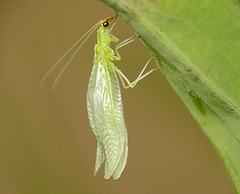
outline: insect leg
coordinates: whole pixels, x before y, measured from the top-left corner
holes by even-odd
[[[115,70],[118,74],[124,88],[126,89],[130,87],[132,88],[135,87],[136,84],[141,80],[151,73],[156,70],[158,70],[158,68],[153,69],[144,74],[143,74],[149,63],[154,57],[158,57],[156,56],[154,56],[152,57],[148,60],[146,64],[136,79],[132,82],[130,82],[128,78],[122,73],[120,69],[118,69],[115,65],[114,68]]]
[[[133,35],[120,43],[116,45],[115,49],[114,50],[116,54],[115,60],[121,60],[121,56],[119,52],[118,53],[118,49],[125,46],[130,43],[134,41],[138,36],[136,36],[135,34]]]
[[[113,28],[116,23],[118,15],[117,13],[113,18],[115,20],[111,23],[113,24],[109,27],[109,31],[111,32]]]

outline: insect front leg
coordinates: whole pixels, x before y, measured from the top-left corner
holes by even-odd
[[[154,57],[157,57],[155,56],[152,57],[148,60],[146,64],[136,79],[132,82],[130,82],[128,78],[122,73],[120,69],[118,69],[115,65],[114,68],[116,73],[118,73],[118,75],[124,88],[126,89],[130,87],[132,88],[135,87],[136,84],[141,80],[151,73],[156,70],[158,70],[158,68],[153,69],[144,74],[143,74],[149,63]]]
[[[113,21],[111,26],[109,28],[110,33],[111,32],[113,28],[116,23],[118,16],[117,12],[114,18],[113,16],[114,20],[115,21]]]
[[[134,41],[137,37],[138,36],[134,35],[130,37],[116,45],[116,46],[114,50],[117,56],[116,55],[115,60],[121,60],[121,57],[119,51],[118,53],[118,49],[125,46],[130,43]]]

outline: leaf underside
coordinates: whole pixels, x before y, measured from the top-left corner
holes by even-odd
[[[140,0],[102,0],[125,20],[129,25],[142,39],[152,54],[159,56],[156,60],[159,67],[174,89],[188,108],[216,149],[224,164],[237,191],[240,193],[240,121],[239,115],[240,111],[240,50],[240,8],[238,3],[233,0],[207,0],[199,1],[195,0],[191,1],[185,0],[180,1],[174,0],[154,0],[150,1]]]

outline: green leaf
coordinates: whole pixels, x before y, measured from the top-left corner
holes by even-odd
[[[234,184],[237,191],[240,192],[240,119],[239,115],[240,111],[240,8],[238,3],[232,0],[204,0],[200,1],[194,0],[184,0],[180,1],[174,0],[101,0],[104,2],[123,18],[136,33],[141,36],[143,41],[153,55],[158,55],[157,62],[159,67],[174,89],[186,105],[203,130],[217,150]]]

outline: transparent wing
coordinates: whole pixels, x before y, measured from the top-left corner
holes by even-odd
[[[93,132],[98,142],[96,161],[95,168],[95,175],[102,163],[105,162],[105,174],[104,179],[109,179],[112,175],[114,180],[117,180],[120,176],[125,167],[127,159],[128,152],[127,137],[127,131],[124,120],[121,96],[120,91],[119,84],[115,72],[113,71],[112,64],[106,59],[102,58],[99,60],[95,61],[89,82],[87,96],[87,105],[89,121]]]

